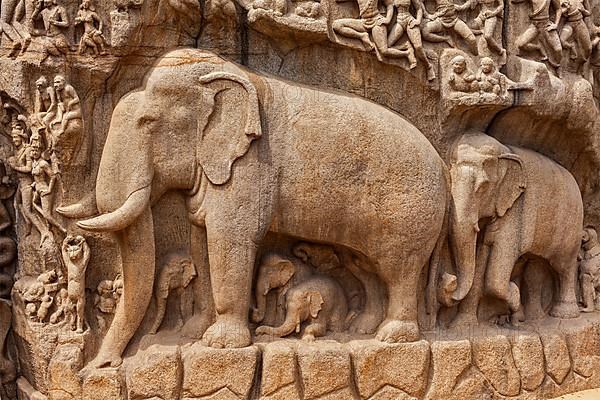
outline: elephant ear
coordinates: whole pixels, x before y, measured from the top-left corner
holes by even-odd
[[[319,312],[321,311],[324,301],[321,295],[318,291],[312,291],[307,293],[307,298],[309,309],[310,314],[312,318],[317,318]]]
[[[280,277],[281,278],[277,281],[283,286],[287,285],[295,273],[295,268],[294,264],[290,261],[285,259],[283,259],[278,263],[277,267],[279,271]]]
[[[262,135],[258,95],[256,89],[248,79],[232,73],[224,72],[213,72],[201,77],[200,82],[204,84],[202,104],[202,113],[198,120],[198,134],[199,140],[197,154],[198,160],[210,182],[216,185],[223,185],[230,179],[234,162],[248,152],[251,142]]]
[[[513,153],[506,153],[499,156],[499,161],[505,172],[501,182],[498,188],[496,202],[496,213],[498,217],[502,217],[510,209],[514,203],[525,190],[526,186],[523,165],[521,158],[517,155]]]

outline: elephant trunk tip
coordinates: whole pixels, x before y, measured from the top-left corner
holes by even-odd
[[[75,219],[86,218],[91,216],[97,213],[97,209],[95,201],[89,200],[91,201],[77,203],[67,206],[62,206],[57,208],[56,212],[63,216],[71,219]]]

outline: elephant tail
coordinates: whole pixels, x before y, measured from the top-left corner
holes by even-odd
[[[427,329],[433,329],[435,326],[437,321],[438,301],[437,292],[439,271],[442,258],[442,252],[448,237],[450,209],[450,205],[449,196],[451,195],[449,190],[447,190],[447,197],[442,227],[432,254],[429,261],[429,272],[425,295],[427,322]],[[447,173],[444,169],[445,173],[446,182],[449,182],[449,178]]]

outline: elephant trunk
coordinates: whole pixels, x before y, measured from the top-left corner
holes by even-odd
[[[97,217],[78,222],[77,225],[81,228],[90,231],[119,231],[124,229],[132,224],[149,205],[150,201],[151,189],[149,185],[132,193],[127,199],[121,207],[109,213],[101,215]]]
[[[253,311],[252,316],[253,322],[257,323],[262,321],[265,317],[266,309],[266,300],[269,288],[268,287],[264,288],[264,285],[260,285],[261,280],[259,278],[259,285],[258,283],[255,291],[256,295],[255,299],[256,303],[256,307]]]
[[[58,213],[68,218],[73,219],[87,218],[93,215],[97,214],[96,195],[95,191],[93,191],[80,200],[79,202],[68,206],[58,207],[56,210]]]
[[[478,211],[476,202],[472,201],[472,196],[466,194],[470,189],[463,191],[458,191],[453,188],[453,200],[450,224],[450,241],[458,275],[457,287],[452,296],[452,300],[456,301],[460,301],[466,297],[472,286],[474,278],[476,265],[476,250],[477,236],[479,231],[478,222]]]
[[[288,335],[294,332],[294,331],[299,332],[301,321],[300,315],[300,311],[296,309],[292,309],[288,308],[286,318],[284,322],[280,326],[276,327],[266,327],[262,332],[272,336],[279,337],[283,337]]]

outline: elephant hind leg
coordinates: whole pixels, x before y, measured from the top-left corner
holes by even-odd
[[[550,312],[553,317],[566,319],[569,318],[575,318],[579,316],[579,309],[577,304],[576,293],[577,269],[576,259],[574,256],[573,259],[565,262],[552,265],[554,269],[558,274],[558,280],[559,290],[557,298]]]
[[[376,337],[381,341],[391,343],[417,341],[420,337],[418,322],[418,308],[417,300],[418,284],[422,269],[428,259],[419,254],[408,255],[391,252],[378,259],[379,264],[378,273],[387,286],[389,296],[386,317],[379,327]]]

